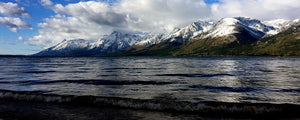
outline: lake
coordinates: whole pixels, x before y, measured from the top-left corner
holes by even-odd
[[[12,92],[9,94],[26,94],[60,96],[87,96],[99,98],[111,99],[132,100],[145,102],[146,100],[155,101],[172,101],[188,103],[192,104],[201,102],[244,103],[292,104],[295,105],[300,105],[300,57],[0,57],[0,88],[2,92],[1,96],[7,96],[6,92]],[[111,101],[109,104],[116,104]],[[51,98],[55,100],[59,98]]]

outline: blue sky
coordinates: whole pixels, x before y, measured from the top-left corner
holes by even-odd
[[[4,25],[0,25],[0,55],[8,55],[6,54],[13,55],[26,55],[33,54],[44,49],[43,46],[29,45],[25,43],[24,42],[31,37],[38,34],[39,27],[37,25],[38,23],[42,23],[44,18],[47,18],[56,14],[50,9],[43,6],[38,2],[35,2],[39,0],[2,0],[1,2],[7,3],[10,2],[17,4],[18,4],[19,7],[24,7],[26,11],[30,14],[30,18],[20,18],[23,20],[27,22],[31,25],[33,29],[22,29],[18,30],[18,33],[11,31]],[[62,0],[51,0],[54,4],[58,3],[64,5],[70,4],[73,3],[77,3],[81,1],[82,0],[70,0],[66,1]],[[23,38],[23,40],[18,40],[19,36]],[[0,16],[4,17],[7,15],[0,14]]]
[[[221,1],[217,0],[203,0],[206,2],[204,3],[210,4],[219,3]]]
[[[180,27],[184,26],[194,21],[201,19],[207,20],[210,19],[219,19],[225,17],[242,16],[253,17],[258,19],[267,20],[282,18],[287,19],[295,19],[300,17],[298,13],[300,5],[296,0],[274,1],[270,0],[193,0],[167,0],[163,1],[157,0],[96,0],[92,1],[86,0],[2,0],[0,8],[0,55],[8,54],[13,55],[26,55],[33,54],[58,43],[64,39],[80,39],[95,40],[104,34],[108,34],[115,29],[127,29],[135,31],[151,32],[152,31],[167,31],[179,26]],[[273,8],[269,9],[265,6]],[[239,10],[241,8],[246,10]]]

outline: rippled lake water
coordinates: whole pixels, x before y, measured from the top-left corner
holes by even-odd
[[[142,99],[171,100],[195,102],[202,101],[239,102],[262,103],[283,103],[300,104],[300,57],[54,57],[50,58],[28,57],[0,57],[0,90],[25,91],[34,91],[43,94],[72,95],[84,96],[85,95],[127,98]]]

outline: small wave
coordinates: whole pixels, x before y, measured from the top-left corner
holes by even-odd
[[[74,74],[81,73],[88,73],[88,71],[80,70],[82,71],[74,71],[70,70],[72,71],[57,71],[60,73],[70,73]]]
[[[188,77],[208,77],[223,76],[233,76],[235,75],[227,74],[159,74],[155,76],[173,76]]]
[[[199,89],[208,90],[212,92],[247,92],[256,91],[257,89],[249,87],[234,87],[218,86],[213,86],[197,85],[188,86],[191,88],[195,88]]]
[[[54,72],[61,73],[88,73],[88,72],[83,70],[79,71],[71,71],[73,70],[69,71],[40,71],[36,70],[38,71],[22,71],[18,73],[34,74],[38,74],[49,73],[56,73]]]
[[[52,73],[57,71],[24,71],[21,73],[38,73],[36,74],[43,73]]]
[[[277,68],[290,68],[292,67],[286,66],[277,66]]]
[[[18,83],[19,83],[27,85],[47,84],[64,83],[69,83],[84,84],[101,85],[160,85],[173,84],[173,82],[169,82],[155,81],[125,81],[107,80],[63,80],[47,81],[37,80],[33,80],[31,81],[17,81],[13,83]],[[12,82],[5,81],[1,81],[0,83],[12,83]]]
[[[13,82],[7,81],[0,81],[0,84],[6,84],[11,83]]]
[[[10,79],[12,78],[0,78],[0,80],[5,80]]]
[[[102,70],[158,70],[163,69],[165,68],[105,68]]]
[[[283,89],[277,91],[279,92],[293,92],[300,93],[300,88],[298,89]]]
[[[124,70],[129,69],[131,68],[105,68],[102,70]]]
[[[34,102],[60,103],[65,103],[78,105],[79,104],[86,104],[94,106],[111,106],[128,108],[137,109],[154,110],[163,111],[186,112],[192,112],[200,114],[209,114],[216,115],[214,114],[245,115],[249,116],[254,115],[266,115],[264,114],[274,115],[272,114],[278,115],[285,114],[283,115],[299,116],[300,105],[294,104],[282,104],[260,103],[236,103],[216,102],[212,102],[206,101],[194,103],[195,102],[180,101],[164,99],[160,100],[161,99],[138,99],[124,98],[112,97],[90,96],[85,96],[65,95],[45,94],[41,94],[44,93],[39,91],[27,92],[25,91],[21,92],[5,90],[0,90],[0,99],[7,100],[29,101]]]
[[[259,71],[266,73],[274,72],[274,71],[266,69],[259,69]]]

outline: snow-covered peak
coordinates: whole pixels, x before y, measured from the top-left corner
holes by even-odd
[[[263,37],[266,33],[275,29],[274,27],[263,24],[262,22],[256,19],[249,18],[245,17],[235,17],[233,18],[224,18],[217,22],[212,30],[208,31],[206,35],[201,37],[202,38],[209,38],[220,37],[224,36],[241,32],[238,28],[242,28],[247,31],[254,37],[259,39],[259,38]]]
[[[273,35],[274,35],[286,29],[287,29],[293,25],[300,22],[300,19],[291,20],[281,19],[275,19],[277,20],[264,21],[263,23],[267,25],[272,26],[276,29],[273,30],[268,32],[268,34]]]
[[[121,50],[126,48],[134,44],[135,43],[141,38],[140,35],[134,34],[133,34],[126,32],[115,31],[113,32],[109,35],[102,38],[97,41],[98,44],[99,42],[98,46],[100,46],[104,49],[108,49],[112,46],[117,46],[117,48],[115,49]]]
[[[271,26],[269,26],[265,24],[264,24],[259,20],[250,18],[242,17],[237,17],[234,19],[236,19],[242,24],[249,27],[260,31],[265,33],[271,31],[271,30],[275,30],[275,28]]]
[[[118,40],[122,37],[124,36],[124,38],[127,33],[117,31],[113,31],[110,35],[104,37],[101,39],[112,40],[113,41]]]
[[[69,49],[74,49],[85,48],[89,46],[90,45],[90,41],[82,39],[77,39],[73,40],[65,40],[53,47],[52,50],[56,50]]]
[[[167,41],[172,42],[176,41],[179,42],[185,42],[189,40],[194,36],[195,36],[204,32],[206,32],[212,28],[213,26],[214,25],[210,22],[202,21],[196,21],[198,22],[193,22],[193,23],[183,28],[176,31],[171,32],[167,37],[165,37],[163,41]]]
[[[238,23],[238,19],[232,18],[225,18],[221,19],[219,22],[217,22],[216,26],[222,26],[220,27],[225,26],[229,26],[236,25]]]
[[[212,28],[209,32],[208,31],[206,35],[201,37],[202,38],[210,38],[219,37],[231,34],[237,33],[239,32],[235,30],[236,26],[239,21],[237,19],[233,18],[224,18],[222,19],[215,24],[214,28]]]
[[[168,34],[174,34],[181,30],[181,28],[176,27]]]
[[[108,36],[104,38],[103,39],[111,41],[123,42],[127,42],[131,45],[135,43],[140,37],[140,35],[136,34],[134,34],[126,32],[121,32],[115,31],[113,32]]]
[[[134,44],[136,45],[147,46],[151,46],[151,45],[159,43],[161,39],[166,35],[162,33],[150,33],[148,34],[147,34],[142,37],[141,37],[139,41]]]
[[[274,28],[279,29],[289,24],[286,23],[292,22],[290,20],[282,19],[275,19],[277,20],[264,21],[263,23],[267,25],[273,26]]]
[[[213,25],[209,22],[203,21],[196,21],[198,22],[193,22],[193,23],[184,28],[183,28],[186,32],[189,31],[193,31],[194,32],[199,31],[203,30],[202,31],[208,28],[207,27],[207,26],[211,26]]]
[[[295,22],[295,24],[300,22],[300,19],[296,19],[292,21],[294,24]]]

